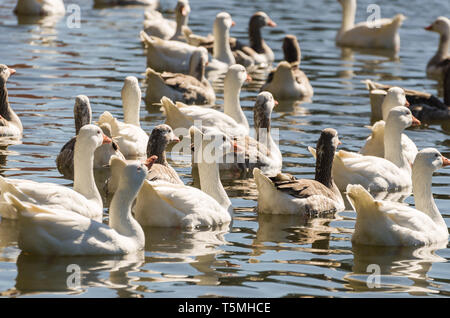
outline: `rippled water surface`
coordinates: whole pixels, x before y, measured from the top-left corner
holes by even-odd
[[[354,227],[356,213],[345,211],[330,218],[302,219],[298,217],[258,216],[256,212],[256,188],[251,180],[224,180],[224,184],[235,208],[234,222],[230,228],[191,233],[176,230],[146,229],[145,259],[101,258],[40,258],[22,254],[17,245],[18,225],[16,221],[0,220],[0,295],[79,295],[91,297],[185,297],[227,296],[249,297],[324,296],[346,297],[387,296],[450,296],[450,251],[448,247],[433,251],[422,249],[384,249],[352,246],[350,239]],[[283,170],[299,177],[313,178],[314,163],[306,146],[314,146],[322,128],[331,127],[338,129],[343,149],[358,151],[368,134],[370,111],[368,94],[362,81],[368,78],[436,94],[437,82],[425,78],[425,65],[437,47],[438,35],[422,30],[439,15],[450,15],[449,1],[379,1],[382,17],[389,17],[401,12],[408,17],[400,31],[402,46],[398,59],[342,50],[335,46],[334,38],[341,21],[341,7],[335,0],[308,1],[294,0],[260,1],[213,1],[191,0],[190,26],[195,33],[206,34],[211,32],[214,16],[221,10],[229,11],[236,23],[230,34],[245,41],[249,16],[259,10],[266,11],[279,26],[263,30],[263,36],[274,51],[277,62],[282,58],[281,41],[286,33],[295,34],[299,39],[303,56],[301,67],[309,77],[315,92],[312,102],[292,105],[280,105],[273,113],[273,127],[280,129],[280,147],[283,154]],[[0,149],[1,175],[71,185],[71,181],[61,177],[55,167],[55,159],[61,147],[74,134],[73,107],[76,94],[89,95],[95,120],[106,109],[122,120],[120,92],[125,76],[137,76],[145,93],[144,77],[146,58],[138,36],[143,20],[143,9],[139,7],[94,9],[92,0],[67,0],[66,4],[75,3],[81,7],[81,29],[68,29],[65,19],[28,24],[12,14],[15,0],[2,0],[0,6],[0,62],[16,69],[17,73],[8,81],[11,104],[21,118],[24,126],[23,143]],[[445,155],[450,155],[450,135],[437,126],[406,131],[419,148],[436,147]],[[437,206],[450,226],[450,170],[442,169],[432,179]],[[242,90],[242,105],[252,126],[252,106],[261,82],[255,81]],[[147,132],[164,121],[162,113],[141,108],[142,126]],[[78,264],[82,271],[81,289],[69,289],[66,284],[68,264]],[[368,264],[380,264],[382,273],[380,288],[367,288]],[[174,163],[186,183],[193,182],[190,165]],[[373,1],[359,1],[356,21],[365,20],[367,5]],[[161,0],[164,8],[173,8],[176,2]],[[218,90],[218,104],[222,103],[223,92]]]

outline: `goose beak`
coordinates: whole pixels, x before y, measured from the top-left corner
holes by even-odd
[[[269,20],[267,23],[268,26],[271,27],[276,27],[277,25],[273,20]]]
[[[235,21],[232,20],[231,25],[231,27],[234,27],[236,25]]]
[[[8,68],[10,75],[10,76],[15,74],[16,72],[16,70],[11,68]]]
[[[443,156],[441,156],[442,158],[443,163],[443,167],[448,166],[450,165],[450,160],[447,158]]]
[[[186,16],[188,15],[188,11],[187,7],[183,5],[181,9],[181,12],[182,16]]]
[[[108,144],[112,143],[112,140],[107,136],[103,134],[103,140],[102,144]]]
[[[147,168],[149,171],[154,163],[158,158],[158,157],[154,155],[145,160],[143,164],[147,167]]]
[[[274,99],[274,106],[275,104],[274,108],[275,107],[279,105],[279,102],[278,101]]]
[[[411,126],[413,127],[418,126],[422,125],[421,124],[420,120],[419,120],[413,116],[412,117],[412,124]]]
[[[173,134],[170,141],[172,142],[179,143],[180,141],[180,139],[176,136]]]
[[[430,25],[424,28],[424,29],[428,31],[431,31],[432,29],[432,25]]]
[[[408,100],[406,100],[404,106],[406,107],[410,107],[410,102],[409,104]]]
[[[247,82],[252,82],[252,77],[251,76],[247,74],[246,81]]]

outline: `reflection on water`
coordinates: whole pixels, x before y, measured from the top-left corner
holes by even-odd
[[[435,254],[435,251],[446,247],[446,243],[437,246],[425,247],[380,247],[353,245],[352,249],[354,258],[353,272],[346,275],[346,279],[354,292],[370,292],[374,290],[367,283],[374,271],[369,266],[374,265],[379,266],[380,282],[379,291],[395,292],[406,292],[412,295],[420,296],[424,296],[429,293],[434,294],[440,292],[436,289],[437,285],[428,281],[428,273],[434,263],[439,262],[446,262],[446,259]]]
[[[348,204],[346,211],[320,218],[311,219],[294,216],[257,215],[257,191],[252,176],[224,173],[220,176],[235,210],[234,223],[227,228],[206,231],[188,232],[177,229],[145,229],[146,245],[143,258],[44,258],[21,254],[17,244],[18,222],[0,220],[0,293],[5,296],[61,294],[106,297],[198,297],[225,296],[254,297],[319,296],[323,297],[448,295],[450,291],[448,264],[450,249],[442,245],[437,251],[422,249],[386,249],[352,246],[351,241],[356,215]],[[16,0],[0,1],[0,62],[18,70],[8,82],[9,100],[25,127],[22,141],[8,141],[0,146],[0,170],[5,177],[17,177],[72,186],[72,180],[65,179],[56,170],[55,159],[61,148],[73,135],[73,101],[80,93],[90,98],[94,121],[105,111],[113,113],[120,120],[124,119],[120,92],[125,76],[136,75],[145,93],[145,52],[138,38],[144,16],[142,6],[93,8],[93,1],[70,0],[81,7],[81,28],[67,28],[67,17],[39,17],[35,22],[11,14]],[[314,88],[314,97],[303,101],[281,101],[272,114],[272,129],[279,129],[280,149],[283,154],[283,171],[300,178],[314,178],[315,163],[306,146],[315,146],[321,130],[328,127],[336,128],[344,150],[358,152],[370,132],[364,126],[370,124],[370,105],[368,92],[363,81],[368,78],[378,82],[407,87],[436,94],[438,83],[425,77],[426,62],[435,52],[438,39],[422,29],[449,7],[438,1],[435,6],[416,0],[406,6],[403,2],[380,1],[384,16],[392,16],[400,12],[415,19],[407,19],[400,30],[402,48],[397,56],[376,52],[335,47],[334,38],[340,25],[341,9],[337,2],[329,2],[329,10],[323,11],[323,1],[310,2],[298,12],[298,0],[272,1],[240,1],[237,7],[234,2],[190,0],[191,12],[189,23],[194,34],[209,34],[218,11],[228,10],[236,24],[229,33],[247,43],[248,16],[259,10],[266,11],[279,26],[262,30],[263,37],[275,54],[274,68],[283,57],[281,46],[285,34],[295,34],[302,49],[302,68]],[[436,147],[444,154],[450,153],[446,124],[405,131],[419,148]],[[252,128],[255,97],[271,68],[251,70],[252,82],[245,84],[241,92],[241,104]],[[449,225],[450,197],[450,171],[443,169],[433,177],[433,189],[438,207]],[[141,105],[141,127],[148,132],[165,120],[159,108]],[[198,173],[190,164],[171,160],[170,151],[167,157],[186,184],[198,187]],[[366,282],[369,275],[366,271],[368,264],[380,264],[382,288],[368,289]],[[67,288],[68,264],[79,264],[82,272],[80,288]],[[104,198],[106,223],[110,197],[105,196],[103,186],[110,173],[107,169],[95,171],[97,185]],[[223,110],[223,82],[220,76],[213,84],[217,97],[216,110]],[[413,204],[413,197],[405,193],[385,194],[376,197]],[[357,20],[361,21],[370,0],[358,0]],[[172,11],[168,16],[172,17],[176,1],[162,1],[162,5]]]

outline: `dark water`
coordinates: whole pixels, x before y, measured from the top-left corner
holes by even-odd
[[[207,232],[187,233],[176,230],[146,229],[145,259],[101,258],[43,258],[21,255],[17,245],[18,222],[3,219],[0,224],[0,292],[4,295],[80,295],[90,297],[180,297],[225,296],[257,297],[314,296],[356,297],[375,296],[448,296],[450,292],[450,248],[436,250],[382,249],[352,246],[350,240],[355,221],[355,212],[347,211],[328,219],[322,218],[306,220],[297,217],[259,216],[255,213],[256,193],[252,179],[223,182],[235,208],[233,228]],[[194,32],[204,34],[211,32],[214,16],[220,11],[228,11],[236,22],[231,34],[245,41],[249,16],[259,10],[266,11],[278,25],[275,29],[264,29],[263,36],[275,52],[277,62],[282,58],[281,41],[286,33],[296,34],[300,42],[303,58],[301,66],[309,77],[315,92],[312,102],[281,106],[273,114],[273,127],[280,129],[280,147],[283,154],[283,170],[299,177],[312,178],[315,164],[306,147],[314,146],[322,128],[331,127],[338,129],[344,150],[358,151],[368,133],[370,109],[367,91],[361,81],[368,78],[385,83],[436,93],[437,82],[425,78],[425,65],[437,48],[438,35],[422,30],[439,15],[450,15],[449,1],[380,1],[381,15],[386,18],[401,12],[408,17],[401,29],[401,49],[398,59],[342,50],[334,46],[334,38],[341,21],[341,7],[335,0],[321,1],[281,0],[273,1],[211,1],[191,0],[190,25]],[[22,120],[24,131],[23,143],[0,150],[1,175],[71,185],[71,181],[61,177],[55,167],[55,159],[62,145],[74,134],[73,105],[77,94],[90,96],[94,120],[106,109],[122,120],[120,92],[125,76],[137,76],[145,93],[144,75],[146,59],[138,35],[142,27],[143,9],[139,7],[93,9],[93,1],[69,0],[65,4],[75,3],[81,7],[81,29],[68,28],[65,19],[23,25],[12,12],[15,0],[3,0],[0,5],[0,62],[16,69],[17,73],[8,82],[11,103]],[[438,126],[406,131],[419,148],[435,147],[445,155],[450,155],[450,135]],[[433,185],[437,206],[450,225],[450,171],[443,169],[434,175]],[[242,90],[242,104],[252,127],[252,106],[261,82],[255,81]],[[81,289],[69,289],[66,284],[68,264],[78,264],[82,269]],[[143,106],[141,113],[142,126],[147,132],[165,120],[160,112],[148,112]],[[382,272],[381,288],[367,288],[368,264],[379,264]],[[188,164],[174,164],[185,182],[192,183],[191,168]],[[368,1],[359,1],[356,22],[366,18]],[[165,8],[173,8],[176,1],[161,1]],[[222,92],[218,91],[218,103],[222,103]]]

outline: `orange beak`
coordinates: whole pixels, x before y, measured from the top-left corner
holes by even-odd
[[[277,105],[278,107],[279,103],[278,101],[274,99],[274,103],[276,107]]]
[[[432,25],[430,25],[424,28],[424,29],[428,31],[431,31],[432,29]]]
[[[269,20],[267,23],[268,26],[271,27],[276,27],[277,25],[273,20]]]
[[[247,82],[252,82],[252,77],[251,76],[247,74],[246,81]]]
[[[10,75],[14,75],[16,72],[16,70],[11,68],[8,68],[9,70]]]
[[[148,158],[144,161],[144,165],[146,166],[149,171],[154,163],[158,158],[158,157],[154,155]]]
[[[232,21],[231,25],[233,28],[236,24],[235,21]]]
[[[404,106],[406,107],[410,107],[410,103],[406,100]]]
[[[450,165],[450,160],[447,158],[443,156],[441,156],[443,163],[443,167],[448,166]]]
[[[180,139],[176,136],[174,136],[171,140],[171,142],[179,143],[180,141]]]
[[[420,120],[419,120],[413,116],[412,117],[412,125],[413,127],[418,126],[422,125],[421,124]]]
[[[107,136],[103,134],[103,143],[101,144],[108,144],[112,143],[112,140]]]

